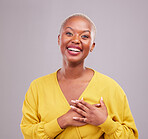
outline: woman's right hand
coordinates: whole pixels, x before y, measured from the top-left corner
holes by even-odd
[[[84,117],[71,109],[68,111],[68,112],[57,119],[59,126],[63,129],[67,128],[69,126],[82,126],[87,124],[84,122],[80,122],[73,119],[73,117],[79,117],[81,118]]]

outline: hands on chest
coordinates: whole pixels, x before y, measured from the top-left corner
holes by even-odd
[[[63,129],[69,126],[82,126],[88,124],[94,125],[97,126],[103,123],[104,123],[108,116],[107,108],[106,107],[104,101],[103,103],[103,98],[100,99],[100,104],[96,104],[92,105],[88,103],[83,100],[72,100],[71,103],[71,109],[65,114],[58,118],[58,122],[61,128],[63,128]]]

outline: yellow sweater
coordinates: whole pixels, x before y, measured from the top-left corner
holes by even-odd
[[[79,127],[69,127],[63,130],[58,124],[57,119],[59,117],[65,113],[70,109],[70,106],[63,94],[58,83],[57,78],[57,72],[41,77],[37,79],[32,82],[28,91],[26,94],[23,106],[22,113],[23,111],[23,116],[21,124],[21,129],[25,139],[54,139],[52,138],[61,139],[81,139],[79,138],[88,139],[97,139],[101,138],[110,139],[133,139],[138,138],[138,132],[135,125],[128,103],[127,99],[125,94],[119,85],[115,81],[108,77],[98,72],[94,71],[94,75],[87,87],[80,97],[80,100],[83,96],[84,101],[89,102],[87,103],[94,104],[98,103],[102,95],[105,103],[108,110],[109,115],[106,121],[102,124],[98,126],[89,125],[89,124]]]

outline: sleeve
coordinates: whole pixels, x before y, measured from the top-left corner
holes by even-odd
[[[22,111],[23,115],[22,120],[20,126],[25,139],[51,139],[53,138],[63,131],[63,129],[61,129],[57,121],[57,119],[55,119],[49,122],[50,123],[41,122],[38,113],[38,101],[37,88],[34,80],[34,82],[31,83],[30,87],[27,92],[25,96],[25,99],[23,105]]]
[[[103,124],[99,125],[99,126],[105,134],[104,133],[104,138],[107,139],[138,139],[138,131],[137,131],[135,123],[129,107],[128,101],[126,96],[125,93],[123,98],[122,102],[123,100],[123,105],[121,105],[121,110],[123,111],[123,115],[119,117],[121,118],[119,119],[123,119],[119,121],[116,121],[113,119],[108,115],[107,119],[106,120]],[[122,89],[120,89],[122,88],[118,89],[124,93]]]

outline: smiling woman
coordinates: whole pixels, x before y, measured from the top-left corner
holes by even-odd
[[[59,37],[58,36],[58,41],[60,46],[63,57],[64,58],[70,59],[73,60],[75,59],[77,62],[83,62],[84,60],[87,56],[90,50],[91,51],[92,51],[95,45],[94,40],[94,33],[95,35],[93,23],[90,22],[86,17],[78,16],[73,16],[70,18],[67,19],[62,26]],[[79,61],[78,59],[79,57]]]
[[[87,16],[80,14],[76,14],[67,18],[62,24],[58,38],[58,42],[63,58],[63,64],[60,69],[53,73],[37,79],[32,82],[26,94],[23,106],[23,115],[21,124],[21,128],[24,136],[27,139],[36,138],[34,139],[43,138],[47,138],[51,139],[55,138],[60,139],[68,139],[72,138],[77,139],[83,138],[90,139],[97,139],[101,138],[112,139],[118,139],[120,138],[125,139],[129,139],[138,138],[138,132],[135,125],[128,103],[127,98],[125,94],[119,85],[112,79],[92,69],[88,68],[84,66],[84,59],[88,56],[89,52],[93,51],[95,44],[95,26],[91,20]]]

